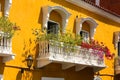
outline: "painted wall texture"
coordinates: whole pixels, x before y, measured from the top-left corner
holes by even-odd
[[[67,10],[71,15],[68,20],[68,24],[66,28],[68,30],[74,33],[75,33],[75,20],[77,15],[79,17],[77,18],[82,18],[91,17],[98,23],[98,27],[96,28],[96,32],[94,36],[94,39],[99,41],[105,43],[105,45],[109,47],[112,53],[115,53],[117,56],[117,52],[118,51],[114,50],[114,47],[112,43],[113,39],[113,32],[118,31],[120,31],[119,24],[120,26],[120,24],[106,18],[98,15],[82,8],[69,3],[64,0],[20,0],[12,0],[12,5],[10,11],[9,17],[11,21],[16,23],[20,28],[20,30],[16,31],[14,36],[12,40],[12,50],[15,55],[15,59],[8,62],[4,64],[2,63],[0,63],[0,74],[3,74],[4,78],[4,80],[41,80],[42,75],[43,76],[56,77],[64,77],[65,79],[66,80],[93,80],[93,77],[94,73],[93,73],[91,68],[86,68],[78,72],[76,72],[74,71],[74,67],[67,70],[61,70],[61,65],[59,64],[51,64],[43,68],[30,71],[24,71],[24,73],[22,75],[20,67],[24,67],[25,68],[27,67],[25,61],[25,55],[29,54],[29,52],[34,55],[34,61],[38,54],[38,44],[37,46],[35,42],[34,43],[35,37],[32,33],[33,33],[33,31],[32,29],[38,28],[36,29],[41,29],[42,23],[42,19],[43,15],[42,11],[42,7],[47,5],[52,6],[61,6]],[[107,66],[105,70],[100,71],[100,74],[105,74],[114,75],[114,60],[109,60],[105,59],[105,62]],[[51,15],[53,15],[49,18],[52,19],[56,21],[61,23],[61,19],[60,15],[56,12],[52,12]],[[102,76],[102,79],[105,80],[113,80],[113,77],[109,76]],[[34,62],[33,66],[34,66],[36,62]],[[14,66],[16,67],[11,67]]]

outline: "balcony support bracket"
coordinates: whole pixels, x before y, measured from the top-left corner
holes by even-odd
[[[64,70],[72,67],[76,65],[73,63],[63,63],[62,66],[63,71]]]
[[[86,65],[76,65],[76,66],[75,70],[78,71],[79,71],[87,67]]]

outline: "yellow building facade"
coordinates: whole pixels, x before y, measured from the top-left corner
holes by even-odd
[[[89,64],[85,63],[83,67],[83,64],[72,63],[70,62],[61,61],[49,62],[53,60],[48,60],[48,62],[45,60],[38,60],[39,54],[39,45],[35,42],[36,38],[34,34],[33,33],[33,29],[39,29],[44,30],[48,28],[48,21],[52,22],[58,25],[62,28],[61,32],[63,33],[67,32],[71,32],[75,34],[80,34],[80,30],[84,29],[88,31],[91,38],[104,43],[110,49],[111,53],[115,53],[115,58],[117,55],[117,50],[114,49],[113,38],[113,33],[120,30],[119,25],[120,27],[120,24],[118,20],[117,22],[116,16],[113,15],[108,12],[104,11],[108,14],[102,13],[106,15],[104,16],[100,14],[99,14],[80,6],[78,6],[79,2],[74,4],[74,1],[70,0],[71,1],[65,0],[0,0],[1,5],[1,9],[2,15],[3,15],[7,14],[10,20],[20,27],[20,30],[16,31],[12,39],[12,53],[14,57],[12,60],[4,62],[3,61],[4,56],[0,55],[0,75],[1,79],[0,80],[51,80],[44,77],[51,78],[49,77],[55,78],[52,80],[93,80],[94,76],[98,71],[99,73],[99,77],[103,80],[114,80],[114,59],[110,60],[106,59],[107,58],[104,59],[105,63],[105,67],[97,66],[90,64],[89,66],[85,66]],[[25,60],[27,55],[29,55],[30,54],[34,55],[33,56],[33,63],[30,71],[27,67],[26,61]],[[5,11],[5,1],[8,1],[8,5],[10,5],[10,8],[8,8],[9,15]],[[63,69],[64,64],[68,66],[68,68]],[[76,68],[77,64],[82,69],[78,70],[80,68]],[[108,18],[112,16],[116,19],[114,19]],[[84,25],[87,28],[83,28]],[[61,78],[59,79],[54,79],[56,78]]]

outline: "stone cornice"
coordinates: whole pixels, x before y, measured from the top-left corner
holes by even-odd
[[[85,2],[81,0],[66,0],[66,1],[76,5],[83,8],[95,13],[102,16],[112,20],[116,22],[120,23],[120,18],[114,15],[109,13],[110,12],[106,12],[106,11],[92,5]]]

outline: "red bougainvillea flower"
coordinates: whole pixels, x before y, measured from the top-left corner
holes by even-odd
[[[98,41],[95,41],[95,40],[90,40],[89,42],[82,42],[81,45],[82,48],[86,48],[86,49],[93,49],[93,50],[97,50],[98,52],[97,53],[101,59],[103,59],[103,53],[105,54],[105,57],[107,57],[107,59],[112,59],[115,56],[111,54],[111,53],[107,46],[104,46],[103,42],[101,42],[99,43]],[[100,52],[99,51],[100,51]],[[93,53],[94,53],[94,52]]]

